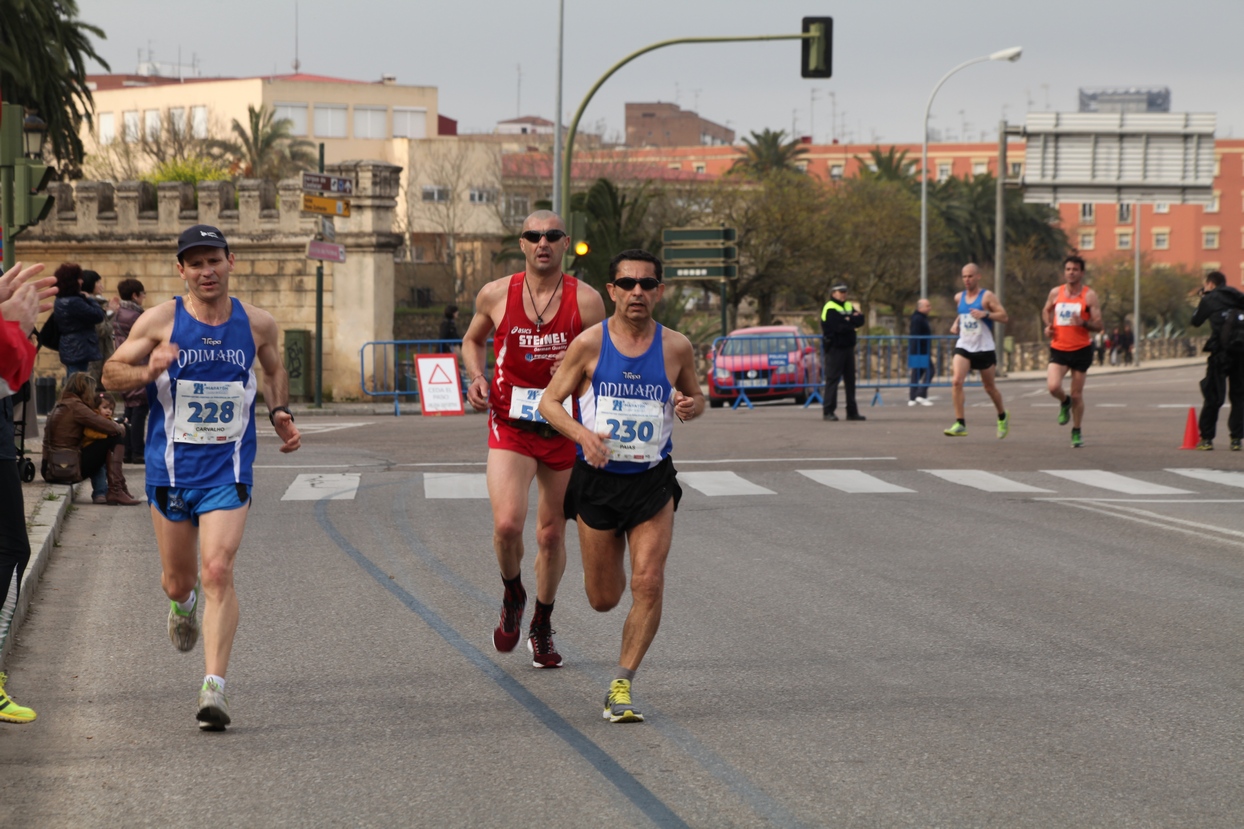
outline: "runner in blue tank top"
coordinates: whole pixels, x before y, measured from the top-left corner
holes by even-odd
[[[287,453],[300,448],[300,436],[288,408],[288,378],[277,350],[279,331],[270,313],[228,296],[228,287],[235,260],[221,231],[198,224],[180,234],[177,252],[178,268],[187,293],[145,311],[104,367],[104,383],[111,391],[122,392],[146,386],[150,407],[146,452],[146,484],[163,569],[162,583],[169,600],[168,633],[177,650],[191,651],[199,636],[198,606],[202,597],[206,675],[199,693],[197,718],[203,730],[221,730],[230,723],[224,679],[238,621],[238,606],[233,584],[233,568],[249,508],[256,446],[254,415],[257,386],[254,362],[260,362],[270,420]]]
[[[615,304],[615,315],[575,338],[541,400],[539,411],[553,427],[579,444],[579,455],[566,492],[566,518],[577,518],[587,596],[593,608],[604,613],[619,604],[626,587],[625,559],[628,543],[631,556],[632,606],[625,622],[618,670],[605,699],[603,717],[613,722],[643,721],[630,696],[633,678],[658,629],[662,610],[665,566],[672,542],[674,515],[681,494],[671,457],[673,420],[688,421],[702,413],[706,404],[695,373],[692,346],[685,336],[655,323],[651,312],[664,293],[661,260],[642,250],[624,250],[610,264],[608,293]],[[561,405],[570,394],[578,394],[582,421],[575,421]]]

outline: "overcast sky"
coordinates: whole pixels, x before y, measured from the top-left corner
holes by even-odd
[[[813,81],[800,78],[798,42],[680,45],[642,56],[612,77],[590,102],[581,129],[622,135],[625,102],[671,101],[744,134],[767,127],[813,135],[818,143],[836,136],[856,141],[918,142],[925,103],[938,78],[962,61],[1008,47],[1023,46],[1019,63],[982,63],[957,73],[937,94],[930,126],[948,138],[995,140],[998,120],[1020,123],[1027,110],[1075,111],[1080,86],[1165,86],[1171,89],[1172,111],[1217,112],[1217,137],[1244,136],[1243,58],[1244,0],[1045,0],[843,0],[837,3],[785,0],[565,0],[564,120],[567,124],[588,89],[616,60],[653,42],[677,37],[796,33],[805,14],[834,17],[833,79]],[[522,114],[555,117],[558,0],[455,0],[298,0],[301,71],[364,81],[396,74],[399,83],[439,87],[440,113],[458,120],[462,132],[491,131],[496,121]],[[79,0],[81,18],[107,32],[98,49],[116,72],[131,72],[149,48],[156,62],[190,63],[193,54],[204,76],[246,76],[289,72],[295,56],[295,0],[218,0],[206,6],[175,0]]]

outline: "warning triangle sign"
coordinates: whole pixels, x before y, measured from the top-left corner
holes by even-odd
[[[435,364],[429,378],[426,382],[430,385],[443,384],[453,384],[453,380],[448,375],[440,364]]]

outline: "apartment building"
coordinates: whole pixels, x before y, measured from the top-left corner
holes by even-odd
[[[676,104],[658,102],[654,103],[626,103],[625,111],[626,146],[631,147],[671,147],[701,145],[732,145],[736,136],[733,130],[702,118],[695,112],[683,110]]]

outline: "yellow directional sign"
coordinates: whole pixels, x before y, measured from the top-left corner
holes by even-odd
[[[350,200],[322,197],[303,194],[302,211],[328,216],[350,217]]]

